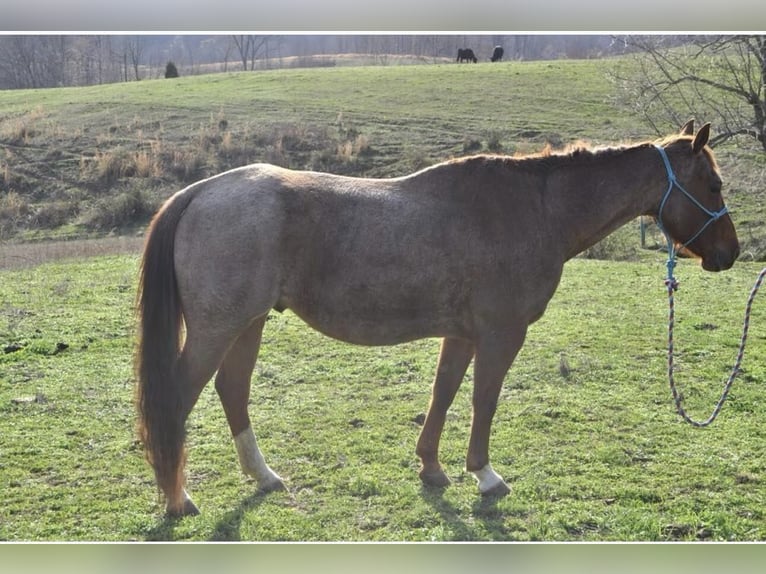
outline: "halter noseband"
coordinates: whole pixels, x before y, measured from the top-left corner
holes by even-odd
[[[675,259],[678,251],[675,247],[674,242],[665,228],[662,223],[662,211],[674,187],[678,189],[709,217],[708,219],[694,235],[680,246],[681,250],[692,242],[711,224],[719,219],[729,211],[725,205],[720,211],[712,211],[708,209],[687,191],[684,188],[678,181],[673,171],[667,155],[663,147],[655,144],[655,147],[659,153],[662,159],[667,172],[668,180],[668,187],[661,201],[657,217],[657,223],[659,228],[662,232],[666,239],[668,247],[668,281],[670,286],[674,289],[678,286],[673,276],[673,269],[675,266]]]

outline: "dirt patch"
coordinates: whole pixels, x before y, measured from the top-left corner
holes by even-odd
[[[143,237],[108,237],[96,239],[86,239],[44,242],[24,243],[10,243],[0,244],[0,269],[11,269],[37,266],[45,262],[73,258],[84,258],[103,255],[134,253],[139,253],[143,245]]]

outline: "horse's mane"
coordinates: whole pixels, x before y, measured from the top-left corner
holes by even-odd
[[[616,155],[632,147],[651,145],[649,141],[638,144],[630,144],[607,146],[593,146],[583,141],[577,141],[561,148],[556,148],[549,143],[539,151],[527,153],[517,153],[512,155],[494,154],[481,154],[459,157],[448,160],[442,164],[485,166],[498,165],[503,165],[526,171],[548,170],[554,168],[584,162]]]
[[[675,134],[656,140],[648,140],[636,142],[627,142],[610,145],[593,145],[586,141],[580,140],[559,148],[548,143],[540,151],[528,153],[511,155],[495,154],[481,154],[459,157],[448,160],[443,164],[485,165],[507,165],[526,171],[548,170],[575,164],[586,164],[592,161],[601,160],[620,155],[626,151],[644,149],[656,145],[667,146],[680,142],[686,142],[690,145],[693,140],[691,136]],[[716,166],[715,158],[707,147],[704,151],[712,165]]]

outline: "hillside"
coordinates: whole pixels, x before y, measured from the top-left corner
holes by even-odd
[[[552,62],[521,62],[342,67],[228,73],[87,87],[0,91],[0,240],[17,241],[139,232],[161,200],[192,181],[240,165],[260,160],[291,167],[377,177],[401,175],[452,156],[485,151],[512,153],[539,149],[547,143],[559,145],[581,139],[599,143],[652,138],[655,134],[615,104],[614,87],[606,75],[612,60],[564,60]],[[744,255],[761,259],[766,255],[764,220],[763,157],[733,148],[717,150],[727,184],[727,198],[745,246]],[[617,237],[604,252],[620,257],[633,256],[636,232],[631,230],[629,239]]]

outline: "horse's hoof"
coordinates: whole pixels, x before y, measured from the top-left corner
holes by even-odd
[[[166,510],[167,515],[172,518],[178,518],[188,516],[196,516],[200,514],[200,512],[198,508],[191,499],[187,497],[184,500],[180,508],[171,508],[169,505]]]
[[[451,483],[449,478],[441,469],[437,471],[426,472],[422,470],[420,471],[419,476],[423,484],[430,487],[441,488],[447,488]]]
[[[510,493],[510,488],[499,474],[494,471],[491,464],[487,463],[483,468],[471,471],[474,475],[478,482],[479,490],[482,496],[492,498],[505,496]]]
[[[282,480],[276,479],[258,485],[258,492],[265,494],[273,492],[282,491],[286,491],[287,489]]]
[[[184,502],[183,511],[184,516],[195,516],[201,514],[198,508],[193,501],[188,497]]]
[[[484,498],[500,498],[508,495],[511,491],[510,487],[502,480],[495,485],[487,490],[481,493]]]

